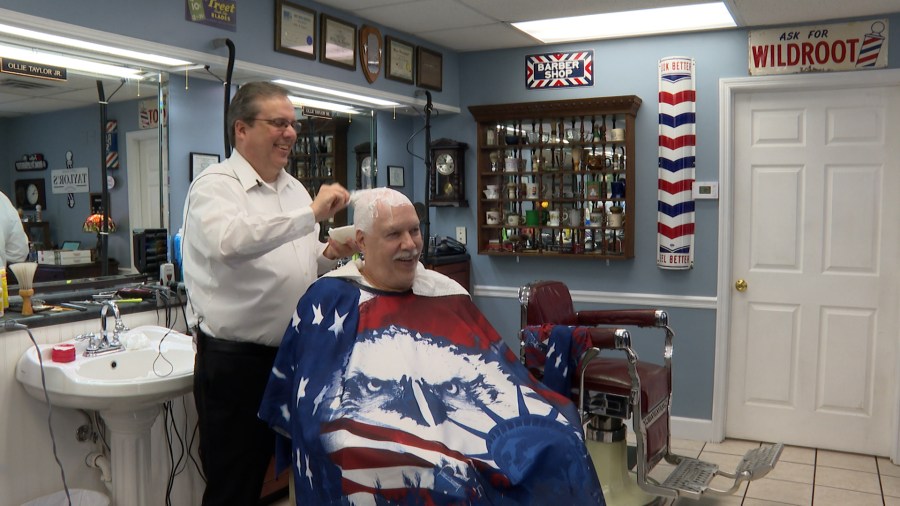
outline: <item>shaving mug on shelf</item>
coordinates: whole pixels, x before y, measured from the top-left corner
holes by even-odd
[[[505,172],[515,172],[519,171],[520,167],[521,159],[517,158],[506,158],[504,161]]]
[[[486,212],[486,225],[500,225],[500,212],[497,210],[490,210]]]
[[[614,128],[609,131],[609,136],[608,140],[616,142],[621,142],[625,140],[625,128]]]
[[[560,225],[560,221],[561,215],[560,211],[556,210],[550,210],[548,214],[548,220],[547,224],[550,226],[555,227]]]
[[[492,190],[490,189],[487,189],[483,190],[486,199],[497,199],[498,197],[498,193],[496,189]]]
[[[619,228],[623,226],[624,222],[624,215],[623,208],[619,206],[611,206],[607,218],[608,226],[612,228]]]
[[[534,199],[538,198],[538,183],[526,183],[526,198],[530,199]]]

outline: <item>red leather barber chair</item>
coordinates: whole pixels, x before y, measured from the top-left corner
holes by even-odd
[[[672,453],[670,443],[671,389],[672,384],[671,363],[674,333],[668,324],[666,311],[649,309],[575,311],[570,293],[565,284],[557,281],[538,281],[522,287],[519,292],[523,341],[522,354],[535,353],[533,336],[539,329],[546,333],[554,325],[589,327],[590,347],[580,356],[572,393],[579,406],[589,452],[594,460],[607,501],[612,506],[672,502],[679,497],[698,499],[705,494],[731,494],[744,482],[762,477],[774,467],[783,449],[783,444],[766,444],[747,452],[733,474],[719,470],[717,465]],[[646,327],[658,329],[664,334],[662,365],[640,362],[631,345],[631,335],[626,327]],[[630,417],[636,443],[636,469],[633,473],[628,470],[626,454],[627,421]],[[651,477],[650,472],[663,460],[676,468],[661,482]],[[712,488],[711,483],[717,475],[725,478],[728,488]],[[526,331],[531,337],[525,344]],[[540,377],[542,371],[531,371]]]

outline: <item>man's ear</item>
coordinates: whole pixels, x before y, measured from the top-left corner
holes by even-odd
[[[366,239],[365,233],[358,229],[354,232],[356,232],[355,240],[360,252],[365,253],[366,246],[365,237]]]

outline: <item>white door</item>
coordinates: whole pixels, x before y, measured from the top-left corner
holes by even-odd
[[[159,146],[157,130],[141,130],[126,133],[128,173],[129,213],[130,234],[134,229],[151,228],[162,228],[160,224],[160,179]],[[129,239],[131,247],[131,271],[136,272],[134,261],[133,241]]]
[[[900,278],[897,265],[900,254],[897,219],[900,214],[900,92],[897,87],[834,90],[742,93],[735,98],[732,284],[745,279],[746,290],[732,292],[727,405],[725,428],[726,436],[888,456],[894,443],[893,420],[896,380]]]

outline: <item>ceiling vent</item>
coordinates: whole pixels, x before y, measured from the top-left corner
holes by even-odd
[[[0,79],[0,87],[7,88],[13,88],[27,90],[50,89],[55,87],[49,81],[35,80],[22,80],[8,77],[4,79]]]

